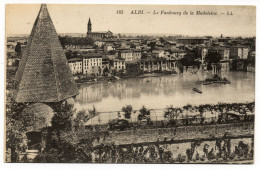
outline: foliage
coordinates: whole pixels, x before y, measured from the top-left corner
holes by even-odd
[[[136,45],[133,43],[131,43],[130,48],[136,48]]]
[[[125,112],[125,117],[126,119],[130,119],[131,118],[131,114],[133,109],[131,105],[128,105],[124,107],[123,106],[122,111]]]
[[[19,42],[17,42],[17,45],[15,47],[15,52],[16,52],[18,57],[22,56],[21,55],[21,43]]]
[[[159,41],[162,43],[166,42],[164,38],[162,36],[161,38],[160,36]]]
[[[139,110],[140,112],[139,116],[138,114],[138,119],[141,120],[144,118],[147,118],[147,116],[150,116],[150,110],[148,110],[145,106],[141,106],[143,107]]]
[[[74,111],[69,107],[65,106],[60,109],[62,110],[57,111],[54,115],[51,122],[53,128],[59,131],[67,131],[71,130],[72,126],[72,119]]]
[[[13,56],[11,52],[7,52],[7,58],[12,58]]]
[[[89,109],[88,111],[90,115],[90,116],[94,116],[97,115],[97,112],[95,107],[93,105],[93,109]]]
[[[199,61],[195,61],[195,60],[191,58],[186,57],[181,59],[180,60],[180,64],[183,66],[196,66],[200,65],[200,62]]]
[[[16,162],[17,160],[17,155],[16,153],[23,150],[23,146],[22,145],[24,137],[25,136],[23,136],[26,130],[26,123],[32,123],[33,119],[29,118],[31,117],[24,118],[21,114],[22,110],[29,104],[20,103],[17,103],[12,99],[10,95],[7,95],[6,102],[6,148],[10,148],[11,150],[11,156],[12,154],[11,160],[12,162]]]
[[[144,106],[142,106],[141,110],[140,108],[140,113],[145,116],[146,115],[150,115],[150,110],[149,110]]]
[[[174,108],[173,105],[171,105],[167,107],[164,113],[164,117],[166,118],[173,119],[178,116],[177,110],[179,110],[179,108]]]
[[[88,45],[93,46],[94,44],[94,40],[92,38],[84,37],[79,37],[63,36],[59,36],[59,39],[61,44],[64,49],[66,45],[75,45],[79,46]]]
[[[92,139],[83,140],[79,140],[75,143],[71,139],[76,137],[71,137],[71,130],[70,132],[62,133],[58,136],[55,129],[51,128],[49,128],[47,133],[46,142],[46,147],[44,151],[38,155],[37,156],[34,160],[34,162],[45,163],[58,163],[79,162],[79,163],[86,162],[91,162],[92,143]]]
[[[208,68],[211,69],[211,64],[214,63],[219,63],[220,59],[221,61],[221,56],[220,55],[217,51],[209,50],[209,52],[205,59],[206,60],[208,64]]]
[[[74,125],[75,130],[77,130],[82,127],[83,127],[85,123],[88,119],[89,118],[87,114],[86,116],[86,111],[84,110],[77,112],[76,117],[73,119]]]

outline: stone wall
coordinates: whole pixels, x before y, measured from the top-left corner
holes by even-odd
[[[231,124],[226,124],[208,125],[186,126],[179,127],[175,128],[169,128],[147,129],[143,129],[123,131],[113,131],[115,132],[110,131],[108,137],[106,137],[104,141],[100,141],[106,144],[114,142],[116,144],[129,144],[134,143],[151,142],[167,140],[172,140],[170,139],[178,140],[198,138],[204,138],[215,137],[222,137],[226,133],[233,136],[238,135],[247,135],[254,134],[254,127],[253,123],[235,123]]]

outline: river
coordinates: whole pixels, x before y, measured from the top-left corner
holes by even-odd
[[[98,112],[109,112],[121,110],[122,107],[128,105],[132,105],[134,110],[139,110],[143,105],[150,109],[162,109],[172,105],[175,107],[181,107],[187,104],[195,105],[206,104],[216,104],[219,102],[225,102],[229,103],[236,102],[253,102],[255,98],[255,73],[249,72],[227,72],[221,73],[221,77],[225,77],[232,83],[223,85],[219,84],[207,85],[197,84],[194,82],[213,77],[211,73],[197,74],[173,75],[168,75],[157,77],[136,78],[132,78],[110,82],[100,82],[93,84],[88,84],[88,83],[79,85],[79,94],[76,98],[75,107],[78,110],[84,110],[92,109],[94,105]],[[202,95],[191,90],[195,87],[202,91]]]

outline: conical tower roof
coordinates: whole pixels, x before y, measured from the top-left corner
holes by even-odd
[[[58,102],[76,95],[78,94],[77,86],[74,80],[65,55],[54,26],[47,9],[47,5],[43,4],[40,9],[39,13],[36,20],[34,24],[30,35],[28,39],[26,50],[23,54],[19,67],[16,74],[15,79],[18,83],[15,95],[16,102]]]

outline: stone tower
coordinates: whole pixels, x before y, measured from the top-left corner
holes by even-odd
[[[92,26],[90,18],[89,17],[88,26],[88,32],[89,34],[92,30]]]
[[[48,11],[46,4],[42,4],[39,12],[32,29],[30,36],[29,36],[26,49],[22,56],[15,78],[17,84],[14,97],[16,102],[43,103],[54,103],[61,102],[78,94],[78,90],[68,63],[54,26]]]

